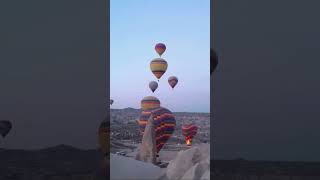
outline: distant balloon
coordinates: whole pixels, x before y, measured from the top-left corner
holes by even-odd
[[[186,124],[182,126],[182,133],[185,137],[186,144],[190,146],[191,146],[192,142],[192,140],[197,133],[198,127],[196,125],[192,124]]]
[[[5,138],[12,128],[12,125],[10,121],[6,120],[0,120],[0,133],[3,138]]]
[[[213,49],[210,49],[210,74],[212,74],[215,70],[218,64],[218,57],[216,53]]]
[[[110,133],[109,135],[110,129],[110,122],[107,118],[101,122],[99,129],[99,140],[100,148],[102,152],[105,156],[109,154],[109,137]]]
[[[142,110],[146,110],[158,108],[160,107],[160,100],[157,98],[153,96],[148,96],[144,98],[141,101],[141,108]]]
[[[157,43],[159,44],[156,44],[155,48],[156,52],[160,55],[161,58],[161,55],[165,52],[166,48],[165,44],[161,43]]]
[[[114,101],[115,100],[110,99],[110,105],[112,105]]]
[[[161,107],[154,109],[144,110],[142,111],[138,122],[141,134],[143,134],[148,121],[151,115],[153,116],[153,122],[155,127],[156,149],[158,154],[164,145],[172,135],[175,129],[176,123],[175,117],[171,111],[163,107]]]
[[[174,76],[172,76],[168,78],[168,82],[172,88],[174,88],[178,82],[178,78]]]
[[[153,93],[158,87],[158,83],[156,81],[152,81],[149,83],[149,87]]]
[[[152,60],[150,64],[150,68],[152,72],[156,77],[159,80],[166,71],[168,66],[167,62],[164,59],[160,58],[156,58]]]

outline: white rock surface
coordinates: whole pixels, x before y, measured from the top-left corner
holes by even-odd
[[[111,154],[110,159],[111,162],[110,167],[110,179],[113,180],[154,180],[159,179],[160,176],[163,175],[163,170],[157,166],[154,165],[150,163],[147,163],[130,158],[113,154]]]
[[[201,180],[210,180],[210,169],[206,171],[200,179]]]
[[[144,134],[142,140],[142,142],[139,147],[137,157],[136,155],[136,159],[141,161],[148,162],[155,164],[156,164],[156,146],[155,133],[155,129],[153,121],[153,116],[151,115],[145,128]]]
[[[210,169],[209,164],[208,164],[205,162],[201,162],[199,163],[198,163],[192,167],[185,173],[181,179],[184,180],[198,180],[203,176],[206,171]]]
[[[166,177],[170,180],[192,180],[198,180],[203,177],[205,179],[209,179],[207,178],[208,176],[210,180],[210,146],[209,144],[203,144],[196,146],[184,151],[180,151],[175,159],[171,161],[170,162],[167,168],[166,175]],[[209,173],[209,175],[206,175],[206,173]]]

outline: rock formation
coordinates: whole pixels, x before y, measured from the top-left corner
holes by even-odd
[[[163,169],[150,163],[148,163],[136,160],[128,157],[111,154],[110,160],[111,162],[110,167],[111,165],[110,172],[111,174],[110,179],[115,180],[155,180],[159,178],[163,173]]]
[[[151,115],[148,121],[143,135],[142,142],[139,148],[136,158],[136,160],[138,160],[151,163],[154,164],[156,164],[156,148],[155,133],[155,129],[153,121],[153,116]]]
[[[180,151],[175,159],[171,161],[170,162],[167,168],[166,175],[166,179],[171,180],[209,180],[210,178],[210,146],[207,144],[202,144],[202,145],[190,148],[190,149],[184,151]]]

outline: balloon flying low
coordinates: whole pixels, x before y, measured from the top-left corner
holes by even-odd
[[[141,134],[143,134],[148,121],[151,115],[152,115],[153,119],[153,122],[155,126],[156,146],[157,153],[160,153],[159,152],[163,146],[171,136],[173,133],[176,125],[176,121],[174,116],[172,112],[169,110],[165,108],[160,106],[160,100],[153,96],[147,96],[141,100],[141,114],[138,121],[139,127]]]
[[[110,105],[112,105],[114,101],[115,100],[110,99]]]
[[[198,127],[196,125],[192,124],[186,124],[182,126],[182,134],[184,135],[185,139],[187,145],[190,146],[192,145],[192,140],[197,133]]]
[[[173,133],[175,129],[176,123],[175,117],[171,111],[163,107],[158,107],[160,108],[142,110],[141,114],[138,121],[139,126],[141,134],[143,135],[146,126],[151,115],[152,115],[155,128],[156,148],[157,154],[161,150],[165,143],[169,140]]]

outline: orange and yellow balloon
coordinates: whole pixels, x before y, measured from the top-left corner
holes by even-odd
[[[153,96],[148,96],[144,98],[141,101],[141,108],[142,110],[146,110],[158,108],[160,107],[160,100],[157,98]]]
[[[166,71],[168,66],[167,62],[164,59],[160,58],[156,58],[152,60],[150,64],[150,68],[152,72],[156,77],[159,80]]]

